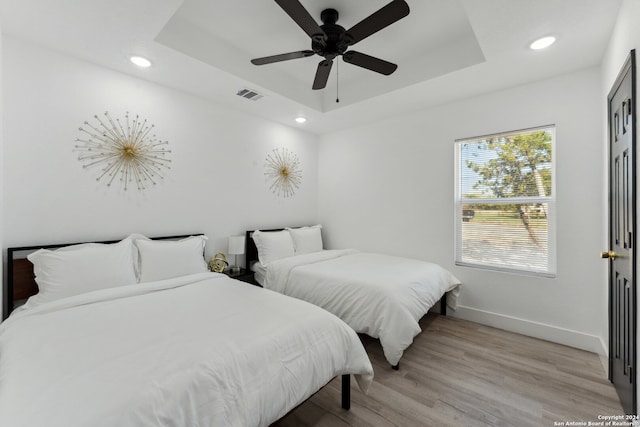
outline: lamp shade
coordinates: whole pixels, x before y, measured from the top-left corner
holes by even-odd
[[[228,242],[228,253],[233,255],[237,255],[244,254],[245,238],[244,236],[230,236]]]

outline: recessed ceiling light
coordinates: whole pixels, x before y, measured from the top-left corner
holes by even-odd
[[[301,124],[306,122],[308,120],[305,117],[301,116],[297,117],[295,119],[296,122]]]
[[[531,43],[530,48],[534,50],[539,50],[544,49],[552,45],[556,40],[556,38],[552,36],[546,36],[548,37],[543,37]]]
[[[143,57],[139,56],[131,56],[130,58],[131,62],[140,67],[145,68],[149,67],[151,66],[151,62],[147,59]]]

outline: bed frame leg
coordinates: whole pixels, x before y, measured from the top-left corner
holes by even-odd
[[[444,316],[446,316],[447,312],[447,307],[446,300],[447,294],[445,293],[442,297],[440,301],[440,314]]]
[[[351,375],[347,374],[346,375],[342,375],[342,408],[346,410],[350,410],[350,376]]]
[[[395,365],[390,366],[393,368],[391,369],[397,370],[395,371],[399,370],[399,362]]]

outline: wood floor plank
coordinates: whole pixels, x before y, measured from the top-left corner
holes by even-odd
[[[302,426],[382,426],[551,426],[560,421],[598,421],[598,415],[621,415],[623,411],[614,389],[607,379],[598,355],[592,353],[450,317],[429,314],[420,321],[422,331],[402,357],[399,371],[392,370],[383,355],[379,341],[366,336],[360,336],[374,367],[375,377],[367,395],[363,394],[352,380],[351,411],[346,411],[340,408],[340,378],[335,379],[312,397],[273,426],[277,427]]]

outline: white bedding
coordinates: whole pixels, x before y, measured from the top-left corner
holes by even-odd
[[[356,334],[344,322],[312,305],[211,272],[162,281],[107,289],[66,298],[14,313],[0,325],[0,426],[93,426],[265,426],[278,419],[339,374],[354,374],[361,389],[366,390],[373,376],[371,364]]]
[[[265,280],[266,272],[267,269],[261,263],[256,261],[257,262],[253,262],[250,268],[254,273],[254,280],[261,285],[264,286],[263,284]]]
[[[396,365],[415,336],[421,331],[418,321],[445,293],[451,291],[447,296],[447,305],[455,310],[460,282],[452,273],[438,265],[418,260],[379,254],[365,253],[349,249],[345,250],[329,250],[281,259],[270,263],[267,267],[263,287],[315,304],[338,316],[356,331],[380,339],[386,359],[392,365]]]

